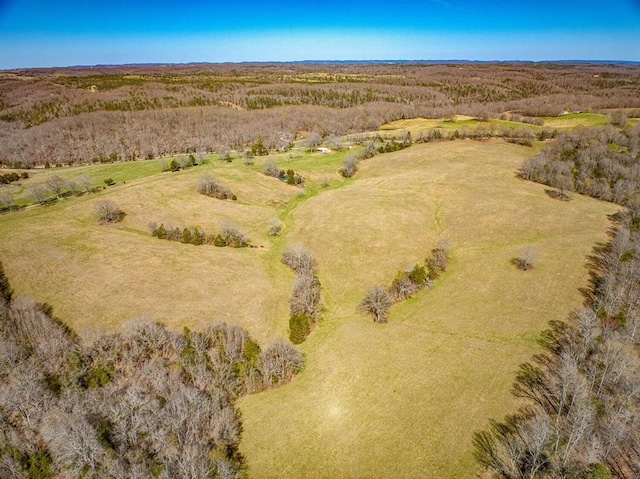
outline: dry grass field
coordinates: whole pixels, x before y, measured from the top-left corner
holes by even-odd
[[[239,159],[229,164],[215,161],[177,173],[160,173],[157,162],[108,165],[115,170],[69,169],[42,171],[39,175],[88,173],[97,179],[111,175],[118,184],[100,192],[0,216],[0,257],[16,293],[51,303],[56,313],[87,339],[140,317],[150,317],[177,329],[187,326],[196,330],[217,319],[240,324],[262,343],[276,336],[286,337],[292,273],[278,260],[285,244],[304,243],[316,253],[326,306],[322,321],[302,347],[308,364],[300,376],[286,387],[243,398],[240,402],[244,431],[241,446],[252,478],[289,478],[472,477],[474,469],[471,446],[471,432],[485,426],[488,417],[501,417],[515,407],[509,391],[517,366],[537,350],[536,339],[549,319],[561,319],[582,300],[577,289],[586,284],[585,257],[596,242],[604,240],[612,205],[577,196],[570,203],[549,199],[542,186],[517,179],[515,170],[535,150],[496,140],[481,142],[466,140],[421,145],[365,160],[354,178],[345,180],[336,173],[346,152],[329,155],[303,153],[278,155],[278,166],[299,171],[309,180],[304,191],[260,174],[264,158],[247,168]],[[392,308],[389,324],[378,325],[354,311],[368,287],[390,283],[397,271],[421,260],[443,238],[450,240],[452,259],[449,269],[432,288]],[[235,249],[186,245],[152,238],[147,227],[149,221],[212,231],[226,218],[246,230],[255,248]],[[238,197],[237,201],[222,201],[199,195],[195,189],[198,178],[205,170],[224,181]],[[99,226],[92,214],[96,200],[113,199],[127,214],[122,224]],[[534,269],[523,273],[509,263],[524,245],[534,246],[540,257]],[[277,215],[286,225],[281,238],[267,237],[268,221]],[[45,180],[37,175],[24,184]]]
[[[321,326],[303,346],[309,365],[292,385],[240,400],[245,432],[242,447],[253,477],[359,478],[396,477],[473,477],[471,433],[485,426],[488,417],[500,417],[514,408],[509,389],[517,366],[536,351],[536,337],[550,319],[561,319],[582,300],[577,289],[586,283],[585,257],[596,241],[603,240],[611,205],[580,197],[567,203],[549,199],[542,186],[516,179],[514,172],[531,150],[496,141],[482,143],[464,141],[425,145],[367,160],[351,183],[308,200],[294,212],[290,240],[307,244],[317,255],[327,308]],[[366,289],[378,283],[389,283],[397,271],[413,261],[422,261],[440,237],[450,239],[453,259],[450,269],[433,288],[393,308],[389,324],[379,325],[354,312]],[[525,244],[537,248],[539,264],[530,272],[517,271],[509,262]]]

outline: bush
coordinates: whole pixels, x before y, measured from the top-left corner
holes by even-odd
[[[316,269],[316,261],[313,254],[309,249],[302,245],[297,245],[293,246],[288,246],[284,249],[280,260],[298,274],[314,274]]]
[[[237,199],[230,189],[225,185],[218,182],[213,176],[206,174],[199,179],[197,187],[197,191],[202,194],[220,199]]]
[[[278,178],[280,174],[280,171],[276,163],[273,159],[269,159],[265,164],[265,165],[263,169],[263,174],[276,178]]]
[[[113,201],[109,200],[103,200],[95,203],[95,214],[99,222],[103,224],[108,223],[115,223],[121,221],[125,216],[125,212],[120,209]]]
[[[528,270],[533,269],[534,265],[537,255],[536,250],[530,246],[525,246],[520,252],[518,256],[512,259],[512,263],[519,269],[524,270]]]
[[[289,320],[289,337],[290,341],[294,344],[299,344],[305,341],[310,333],[310,320],[306,315],[302,314],[298,314],[296,315],[292,315]]]
[[[231,222],[223,222],[220,227],[220,232],[216,240],[221,239],[225,246],[236,248],[245,247],[249,245],[249,239],[245,232],[241,230],[238,226]],[[219,245],[214,242],[214,244]]]

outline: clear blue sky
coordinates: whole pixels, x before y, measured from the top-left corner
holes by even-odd
[[[0,69],[32,67],[105,64],[321,60],[425,59],[510,60],[640,60],[640,0],[577,1],[459,0],[351,0],[274,0],[262,2],[246,0],[147,1],[123,0],[66,1],[62,0],[0,0]]]

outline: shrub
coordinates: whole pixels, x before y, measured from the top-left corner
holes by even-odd
[[[296,315],[292,315],[289,320],[289,337],[290,341],[294,344],[299,344],[305,341],[310,333],[310,320],[306,315],[302,314],[298,314]]]
[[[225,185],[218,182],[213,176],[206,174],[199,179],[197,187],[197,191],[202,194],[220,199],[237,199],[230,189]]]
[[[95,203],[95,214],[99,222],[103,224],[108,223],[115,223],[121,221],[125,216],[125,212],[120,209],[113,201],[109,200],[103,200]]]
[[[270,160],[267,160],[263,169],[263,174],[276,178],[278,178],[280,174],[280,171],[276,163],[273,159],[268,159]]]
[[[248,237],[245,232],[232,222],[223,222],[220,227],[220,231],[219,236],[225,246],[229,246],[235,248],[246,247],[249,243]]]
[[[115,181],[110,177],[105,179],[104,178],[104,182],[107,186],[111,186],[115,185]]]
[[[537,255],[536,250],[530,246],[525,246],[520,252],[518,256],[512,259],[512,263],[519,269],[524,270],[528,270],[533,269],[534,265]]]

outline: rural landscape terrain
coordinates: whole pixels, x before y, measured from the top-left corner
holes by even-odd
[[[503,477],[631,478],[640,476],[640,68],[636,65],[592,63],[371,63],[342,63],[143,65],[1,71],[0,87],[0,477],[242,477],[256,478]]]

